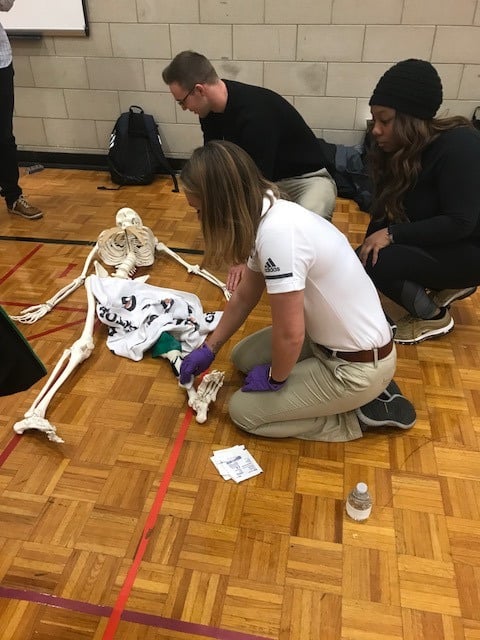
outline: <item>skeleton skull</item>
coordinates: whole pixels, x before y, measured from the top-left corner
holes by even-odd
[[[119,209],[116,215],[116,225],[122,229],[133,226],[138,227],[142,227],[142,221],[139,215],[132,209],[128,207],[124,207]]]

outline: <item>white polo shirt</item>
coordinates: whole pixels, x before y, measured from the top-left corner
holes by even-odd
[[[347,239],[337,228],[326,220],[295,203],[279,199],[271,207],[269,199],[265,198],[260,225],[257,233],[254,251],[248,261],[248,267],[264,275],[268,294],[304,290],[304,302],[306,331],[313,341],[334,350],[349,351],[367,350],[387,344],[391,338],[391,331],[382,308],[377,291]]]

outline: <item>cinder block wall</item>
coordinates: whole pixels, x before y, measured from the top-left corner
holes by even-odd
[[[88,0],[91,37],[45,37],[39,42],[13,41],[16,82],[15,133],[20,150],[105,154],[109,133],[118,115],[132,104],[139,104],[158,121],[167,155],[185,159],[202,141],[196,116],[177,107],[161,78],[161,71],[177,52],[192,48],[212,59],[220,76],[272,88],[291,101],[318,135],[333,143],[354,144],[362,139],[369,112],[368,99],[378,78],[393,62],[413,56],[429,60],[437,67],[444,85],[443,114],[460,114],[470,117],[480,101],[480,0]]]

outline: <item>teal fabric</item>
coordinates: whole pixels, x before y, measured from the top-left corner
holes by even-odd
[[[170,351],[182,351],[181,343],[177,340],[168,332],[163,332],[159,338],[153,346],[151,352],[152,357],[161,357],[166,353]]]

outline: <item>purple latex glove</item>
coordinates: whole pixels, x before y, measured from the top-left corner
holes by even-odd
[[[286,381],[273,383],[271,381],[269,376],[270,372],[270,364],[263,364],[261,365],[257,365],[249,371],[246,377],[244,386],[242,387],[242,391],[252,392],[267,391],[277,391],[282,388]]]
[[[198,375],[209,368],[209,367],[215,358],[215,355],[205,343],[199,348],[194,350],[184,358],[180,368],[180,383],[183,385],[188,384],[192,379],[192,377]]]

